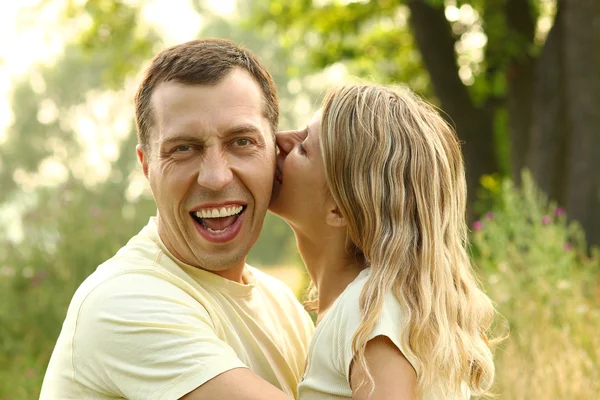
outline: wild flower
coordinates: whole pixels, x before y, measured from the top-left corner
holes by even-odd
[[[31,285],[32,287],[36,287],[40,285],[48,276],[49,274],[47,270],[42,270],[35,274],[31,280]]]

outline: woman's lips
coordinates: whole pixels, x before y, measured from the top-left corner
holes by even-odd
[[[278,164],[276,167],[274,179],[280,184],[282,184],[282,174],[281,169]]]

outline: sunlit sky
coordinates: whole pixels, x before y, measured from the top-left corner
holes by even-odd
[[[36,17],[35,23],[25,21],[19,22],[19,11],[25,8],[39,5],[40,0],[21,0],[17,1],[5,0],[0,3],[0,144],[5,137],[5,131],[12,121],[12,115],[9,103],[9,95],[12,81],[21,75],[27,73],[32,65],[39,63],[52,63],[61,52],[69,33],[60,28],[60,13],[66,1],[57,0],[50,2]],[[202,19],[192,8],[189,0],[149,0],[144,2],[143,15],[144,19],[158,28],[162,35],[165,45],[170,45],[194,38],[201,26]],[[219,14],[231,14],[235,12],[235,0],[205,0],[205,4]]]

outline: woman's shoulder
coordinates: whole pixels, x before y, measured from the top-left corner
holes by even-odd
[[[335,308],[337,308],[337,314],[342,315],[346,318],[356,319],[357,323],[360,321],[361,309],[361,296],[371,272],[369,267],[360,273],[357,277],[344,291],[338,300]],[[390,290],[384,294],[380,318],[390,318],[396,322],[394,325],[398,325],[398,322],[403,322],[406,318],[408,311],[402,300],[396,297],[397,296]]]

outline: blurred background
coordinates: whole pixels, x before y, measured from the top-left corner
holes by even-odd
[[[22,0],[0,3],[0,400],[37,399],[43,376],[71,297],[80,282],[144,226],[155,210],[148,186],[135,158],[134,91],[151,57],[165,47],[199,37],[213,36],[233,39],[257,53],[275,78],[281,99],[281,129],[304,126],[329,86],[356,79],[405,84],[442,109],[461,137],[467,167],[472,260],[483,285],[502,315],[494,329],[511,335],[496,351],[497,368],[496,391],[499,399],[597,399],[600,393],[600,153],[600,2],[593,0],[128,0]],[[275,216],[268,215],[260,240],[248,261],[285,281],[302,300],[307,281],[290,229]]]

